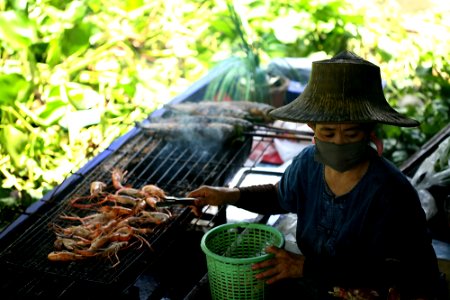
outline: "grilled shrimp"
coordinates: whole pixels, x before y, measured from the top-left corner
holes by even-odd
[[[93,196],[99,196],[104,190],[107,186],[106,184],[100,181],[95,181],[90,184],[90,195]]]
[[[123,172],[119,169],[118,168],[114,168],[112,172],[112,182],[115,189],[118,190],[125,188],[126,187],[122,185],[122,183],[127,172]]]
[[[167,221],[170,219],[170,215],[166,213],[154,211],[150,212],[151,211],[143,211],[137,216],[139,216],[141,220],[140,220],[142,224],[146,224],[150,223],[158,225]]]
[[[127,187],[123,187],[125,188],[118,189],[115,194],[118,195],[124,195],[129,196],[135,198],[144,198],[147,194],[143,191],[138,189]]]
[[[163,190],[157,186],[152,184],[150,184],[142,187],[141,190],[147,194],[147,195],[152,196],[158,198],[158,200],[164,199],[166,196],[164,190]]]
[[[154,209],[156,209],[157,208],[156,203],[160,201],[159,199],[153,196],[149,196],[145,198],[145,200],[146,204]]]
[[[122,249],[127,247],[129,242],[125,241],[123,242],[115,242],[111,243],[107,248],[102,249],[101,256],[109,258],[113,263],[112,268],[116,267],[120,262],[120,260],[118,256],[118,252]]]
[[[65,238],[59,237],[55,240],[54,245],[55,249],[58,250],[64,250],[62,249],[73,250],[80,246],[78,245],[76,240],[68,238]]]
[[[76,254],[76,253],[69,251],[63,250],[61,251],[53,251],[48,254],[48,259],[51,261],[72,261],[83,260],[87,258],[87,257],[80,254]]]
[[[147,206],[147,202],[146,199],[140,199],[136,204],[134,208],[135,213],[137,213],[144,210]]]
[[[112,192],[106,191],[107,185],[100,181],[93,181],[90,186],[90,194],[86,196],[78,196],[70,200],[69,204],[73,207],[86,211],[72,215],[60,214],[59,216],[62,220],[79,222],[79,224],[64,227],[55,223],[51,223],[56,237],[54,244],[54,251],[48,254],[48,260],[53,261],[73,261],[96,257],[108,257],[115,268],[120,262],[117,254],[119,250],[136,245],[140,248],[145,245],[152,249],[151,244],[143,237],[153,232],[155,226],[169,220],[171,216],[168,209],[166,214],[154,204],[166,197],[164,190],[153,184],[146,185],[138,189],[123,185],[125,173],[115,168],[112,172],[112,184],[116,190]],[[93,213],[85,215],[87,209]]]
[[[81,222],[83,226],[85,226],[88,230],[99,225],[104,224],[105,224],[111,220],[113,216],[112,213],[96,213],[94,214],[88,215],[84,217],[72,216],[62,215],[58,216],[62,219],[68,220],[77,221]]]
[[[114,206],[102,206],[99,210],[100,212],[111,215],[112,217],[109,219],[115,219],[122,216],[132,215],[133,214],[133,210],[129,208],[121,206],[116,206],[118,205]]]
[[[138,215],[130,217],[127,218],[120,222],[118,226],[124,226],[128,225],[135,226],[141,226],[158,225],[166,221],[170,218],[170,215],[161,212],[157,212],[141,211]]]
[[[119,228],[112,233],[110,235],[110,241],[113,242],[122,242],[130,240],[133,236],[133,228],[129,226],[124,226],[120,228]]]
[[[69,204],[73,207],[74,207],[82,209],[87,209],[91,208],[95,206],[99,206],[107,201],[107,199],[105,198],[100,198],[100,199],[96,196],[90,195],[88,196],[76,197],[70,200]],[[87,203],[83,203],[83,201],[87,201]]]
[[[81,225],[79,225],[75,226],[65,227],[63,232],[69,236],[75,236],[87,239],[93,238],[92,237],[94,233],[93,231],[86,227]]]
[[[121,204],[134,206],[137,202],[140,199],[131,196],[125,195],[111,194],[106,196],[107,200],[115,203],[119,203]]]
[[[101,235],[94,239],[90,245],[88,249],[88,250],[93,251],[99,250],[101,248],[108,244],[110,241],[111,236],[108,234],[104,235]]]

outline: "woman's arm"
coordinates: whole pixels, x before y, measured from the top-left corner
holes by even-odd
[[[217,206],[222,205],[235,205],[238,207],[260,214],[278,214],[288,212],[283,209],[279,205],[276,185],[272,184],[266,184],[264,185],[256,185],[252,186],[235,188],[203,186],[189,193],[187,197],[193,197],[198,199],[194,202],[196,206],[213,205]]]
[[[245,187],[239,187],[240,195],[239,201],[234,204],[239,207],[256,213],[263,214],[277,214],[288,213],[280,205],[278,199],[278,195],[277,184],[266,184],[262,185],[257,185]]]

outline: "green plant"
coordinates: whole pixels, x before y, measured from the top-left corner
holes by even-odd
[[[224,18],[220,17],[214,22],[214,26],[222,31],[225,35],[229,35],[231,39],[237,38],[237,46],[229,57],[221,61],[216,67],[220,71],[207,87],[204,98],[218,101],[229,100],[243,100],[259,102],[265,102],[270,104],[272,96],[271,92],[274,88],[287,89],[287,81],[286,70],[292,78],[300,78],[294,69],[290,67],[288,63],[278,68],[275,64],[268,68],[263,65],[261,61],[261,56],[265,54],[260,42],[256,38],[249,25],[246,19],[236,11],[235,5],[230,1],[226,1],[228,15]]]

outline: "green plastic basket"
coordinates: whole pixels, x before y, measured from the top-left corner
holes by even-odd
[[[252,264],[263,261],[274,255],[265,252],[266,247],[273,245],[279,247],[283,247],[284,243],[284,237],[282,233],[275,228],[267,225],[251,223],[235,223],[231,224],[224,224],[216,227],[207,232],[202,238],[201,243],[201,247],[206,256],[208,275],[212,299],[216,300],[227,299],[225,300],[238,299],[264,299],[266,292],[266,285],[263,280],[256,279],[255,275],[263,270],[252,270]]]

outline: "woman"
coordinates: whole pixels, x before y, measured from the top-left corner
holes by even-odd
[[[278,288],[274,294],[278,298],[283,298],[280,293],[292,294],[292,288],[306,299],[325,299],[335,287],[371,291],[372,298],[376,293],[385,300],[390,290],[398,291],[403,299],[435,299],[439,274],[436,257],[427,230],[426,218],[415,189],[408,180],[396,167],[380,156],[381,149],[374,150],[369,144],[377,123],[408,127],[419,126],[418,122],[400,115],[387,102],[383,94],[379,67],[345,50],[331,59],[314,62],[310,80],[306,89],[299,97],[289,104],[274,110],[269,114],[274,118],[294,122],[306,123],[314,130],[314,144],[306,148],[294,159],[277,184],[234,188],[202,186],[188,195],[197,198],[196,206],[232,204],[257,213],[296,213],[298,218],[296,236],[298,246],[303,255],[298,255],[272,246],[267,251],[274,254],[274,258],[254,265],[254,269],[267,268],[256,276]]]

